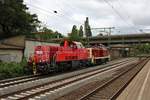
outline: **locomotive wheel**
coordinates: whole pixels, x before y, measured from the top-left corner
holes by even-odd
[[[25,74],[32,74],[33,70],[32,71],[32,66],[28,65],[23,67],[25,69],[23,69]]]
[[[80,65],[80,61],[71,61],[71,66],[73,70],[79,68]]]

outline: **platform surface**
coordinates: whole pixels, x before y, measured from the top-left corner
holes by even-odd
[[[117,100],[150,100],[150,60],[143,68],[136,76],[131,82],[118,97]]]

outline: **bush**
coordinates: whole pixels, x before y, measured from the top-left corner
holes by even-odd
[[[136,49],[136,54],[150,54],[150,44],[148,43],[144,44],[138,45],[134,48]]]
[[[13,62],[10,63],[0,62],[0,79],[13,78],[14,77],[21,76],[25,75],[24,69],[24,65],[25,67],[27,63],[24,59],[21,63],[17,63]]]

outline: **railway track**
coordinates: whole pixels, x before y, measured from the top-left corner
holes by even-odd
[[[100,99],[105,100],[115,100],[116,98],[124,89],[131,81],[136,75],[143,67],[149,60],[150,59],[148,59],[144,60],[139,62],[139,63],[131,65],[133,66],[128,66],[125,68],[119,70],[120,73],[102,81],[98,81],[91,83],[88,84],[84,86],[82,86],[82,88],[76,90],[71,93],[57,99],[58,100],[70,100],[72,98],[73,98],[72,100],[102,100]]]
[[[31,81],[39,80],[40,79],[49,77],[51,75],[45,75],[43,76],[39,74],[37,75],[31,75],[19,77],[9,79],[3,80],[0,81],[0,89],[3,88],[11,86],[18,84],[25,83]],[[115,64],[117,64],[116,62]],[[118,61],[118,63],[119,63],[119,62]]]
[[[32,81],[38,80],[44,78],[48,77],[48,75],[45,75],[43,76],[39,74],[37,75],[31,75],[19,77],[9,79],[3,80],[0,81],[0,88],[8,87],[14,85],[27,82]]]
[[[40,79],[40,78],[44,78],[46,76],[42,76],[39,74],[37,75],[31,75],[19,77],[10,79],[8,79],[0,81],[0,88],[8,87],[9,86],[17,84],[26,82]]]
[[[127,62],[131,61],[130,63],[135,61],[133,59],[132,61],[130,60],[132,59],[121,62],[113,64],[111,67],[108,67],[101,69],[94,70],[83,73],[73,76],[72,76],[62,79],[54,81],[39,85],[29,88],[24,89],[19,91],[14,92],[2,95],[1,94],[1,98],[2,100],[13,99],[28,99],[32,98],[35,99],[39,99],[41,94],[45,96],[45,95],[49,95],[55,91],[58,91],[63,88],[68,86],[73,83],[76,82],[87,79],[88,78],[95,76],[98,74],[102,73],[103,72],[117,68],[119,68],[121,65],[124,66],[129,64]]]

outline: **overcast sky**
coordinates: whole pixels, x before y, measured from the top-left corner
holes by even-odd
[[[150,1],[148,0],[24,0],[25,4],[29,7],[29,11],[32,13],[36,13],[37,14],[40,21],[42,21],[43,25],[47,25],[50,29],[56,30],[64,34],[65,35],[71,31],[73,25],[77,25],[78,26],[83,25],[86,17],[89,17],[89,21],[90,25],[92,28],[99,27],[115,27],[114,33],[119,33],[117,34],[126,33],[134,33],[139,32],[139,29],[150,29]],[[93,34],[95,35],[98,33],[94,31]],[[53,12],[57,10],[57,14]],[[146,31],[148,30],[144,30],[144,32]]]

